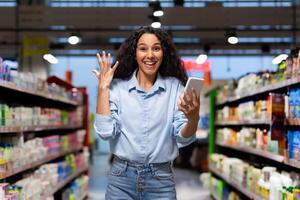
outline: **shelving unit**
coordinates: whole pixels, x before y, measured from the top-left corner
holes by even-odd
[[[255,120],[247,121],[234,121],[222,122],[218,122],[214,125],[219,126],[239,126],[246,125],[244,126],[255,125],[264,125],[266,126],[271,124],[271,121],[269,120],[263,120],[253,119]]]
[[[88,198],[88,193],[86,193],[88,192],[84,193],[84,196],[83,194],[80,200],[84,200]]]
[[[42,199],[47,199],[45,198],[54,194],[65,186],[74,179],[80,175],[84,172],[88,170],[88,167],[86,166],[82,168],[77,170],[77,171],[73,173],[64,180],[54,187],[49,194],[48,194],[43,198],[42,196]]]
[[[50,126],[52,127],[46,126],[6,126],[0,127],[0,134],[3,133],[24,132],[32,132],[47,131],[58,130],[62,130],[79,129],[83,127],[79,126],[76,126],[64,125],[62,126]]]
[[[254,125],[263,126],[270,126],[271,124],[271,120],[267,120],[253,119],[254,120],[246,121],[237,121],[219,122],[215,123],[215,126],[256,126]],[[300,120],[296,119],[286,119],[285,121],[285,125],[288,126],[300,126]]]
[[[35,102],[41,107],[60,108],[66,110],[74,110],[79,107],[83,107],[83,119],[82,124],[75,123],[67,125],[55,126],[51,125],[33,126],[25,126],[21,124],[14,124],[10,126],[0,126],[0,137],[10,137],[10,134],[19,137],[25,136],[27,132],[31,135],[32,133],[43,132],[69,130],[80,130],[84,129],[87,134],[88,121],[87,118],[88,114],[87,103],[87,94],[83,92],[84,88],[78,88],[78,90],[84,97],[83,102],[79,103],[76,101],[68,99],[65,97],[59,97],[46,92],[35,91],[16,87],[13,83],[1,80],[0,81],[1,103],[11,103],[9,98],[13,97],[15,99],[13,104],[24,105],[28,107],[35,106]],[[15,176],[31,169],[34,169],[42,165],[73,153],[75,153],[83,150],[83,145],[87,146],[88,135],[86,134],[84,144],[77,146],[69,146],[70,149],[48,154],[47,157],[43,158],[8,171],[0,177],[0,180],[5,181],[9,180],[14,176],[14,180],[20,176],[15,177]],[[88,171],[88,166],[78,169],[64,180],[55,186],[50,193],[40,199],[46,199],[46,196],[51,196],[63,188],[74,179],[83,173]],[[57,83],[59,85],[68,89],[73,88],[71,85],[53,76],[50,83]],[[86,200],[87,193],[81,198]],[[28,103],[32,100],[32,104]],[[32,135],[35,137],[35,134]],[[15,134],[20,133],[22,134]]]
[[[284,162],[284,156],[276,154],[266,151],[252,148],[248,147],[242,147],[233,145],[229,145],[217,143],[215,144],[222,147],[224,147],[236,150],[237,151],[241,151],[247,153],[248,153],[259,156],[267,158],[267,159],[282,163]]]
[[[275,84],[268,85],[260,88],[256,88],[252,91],[255,91],[244,95],[228,98],[229,99],[219,102],[217,102],[217,106],[220,107],[224,106],[231,103],[235,103],[244,99],[247,98],[253,97],[264,93],[268,93],[291,86],[296,85],[294,84],[299,84],[300,80],[300,77],[282,81]]]
[[[76,147],[66,151],[62,151],[58,153],[52,154],[51,154],[45,158],[29,164],[24,165],[26,166],[21,166],[21,168],[17,169],[16,170],[11,172],[2,178],[3,179],[8,178],[17,174],[21,173],[25,171],[36,167],[48,162],[56,159],[60,157],[62,157],[71,153],[74,153],[80,151],[78,150],[82,150],[83,147],[82,146],[80,147]]]
[[[69,100],[65,98],[57,97],[45,92],[35,91],[33,91],[26,89],[19,88],[17,87],[13,84],[9,82],[2,80],[1,79],[0,85],[0,89],[4,89],[9,90],[13,92],[18,93],[30,95],[33,97],[31,98],[43,98],[47,100],[50,100],[54,102],[59,102],[65,104],[67,104],[73,106],[78,106],[78,103],[75,101]]]
[[[215,122],[215,116],[216,115],[212,114],[210,124],[210,153],[214,153],[217,148],[217,154],[220,148],[226,148],[227,154],[231,154],[230,152],[232,151],[232,157],[239,157],[239,152],[243,152],[243,154],[250,154],[259,157],[269,163],[268,161],[276,162],[274,164],[278,163],[278,167],[281,166],[286,169],[288,167],[293,167],[293,170],[300,170],[300,162],[289,159],[285,156],[254,148],[241,146],[237,146],[221,143],[216,143],[215,138],[216,129],[221,128],[231,127],[235,130],[244,127],[271,127],[272,123],[271,119],[266,119],[260,120],[256,119],[244,121],[228,121],[220,122],[222,121]],[[216,109],[221,109],[225,106],[237,106],[238,104],[253,100],[253,99],[257,100],[259,98],[267,95],[272,92],[287,92],[289,88],[300,84],[300,77],[299,77],[283,81],[275,84],[269,85],[256,89],[250,90],[253,92],[236,97],[232,97],[227,99],[220,102],[216,102],[217,91],[213,91],[210,96],[211,96],[211,105],[210,112],[214,114]],[[261,197],[251,192],[245,188],[234,182],[225,176],[219,171],[211,166],[209,166],[209,169],[212,174],[222,179],[226,182],[237,191],[243,194],[249,199],[262,199]],[[295,129],[295,127],[300,126],[300,119],[285,119],[283,125],[283,126],[288,127]],[[216,198],[212,192],[212,196],[216,199]]]
[[[210,193],[213,198],[213,199],[218,200],[222,200],[213,192],[215,191],[210,190]]]
[[[231,180],[226,177],[220,172],[216,169],[212,168],[214,167],[209,166],[209,170],[214,174],[221,178],[222,179],[228,184],[235,188],[235,189],[239,191],[243,194],[250,199],[258,200],[262,200],[262,198],[255,194],[249,191],[242,186],[238,185],[240,184],[233,183],[235,182]]]

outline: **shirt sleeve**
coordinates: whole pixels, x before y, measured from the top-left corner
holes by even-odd
[[[181,94],[183,93],[184,89],[183,85],[182,85],[179,83],[177,91],[176,98],[175,112],[173,124],[174,129],[174,133],[178,147],[180,148],[186,146],[190,144],[196,140],[196,136],[195,133],[191,136],[187,138],[183,137],[181,133],[182,128],[185,126],[188,120],[187,119],[183,112],[178,110],[178,108],[177,103]]]
[[[111,115],[108,115],[96,114],[94,125],[94,129],[97,134],[104,140],[109,140],[114,138],[119,134],[120,120],[118,112],[119,114],[119,102],[117,93],[115,87],[112,87],[112,89],[110,89],[110,96],[109,103],[110,105]]]

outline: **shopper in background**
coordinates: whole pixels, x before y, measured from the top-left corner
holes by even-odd
[[[101,72],[93,71],[99,80],[96,116],[94,127],[102,139],[109,141],[111,151],[115,157],[109,174],[106,195],[106,199],[110,200],[115,199],[141,199],[145,200],[166,199],[176,199],[175,186],[171,164],[178,154],[178,148],[188,145],[194,141],[199,117],[200,101],[195,92],[190,97],[184,90],[184,85],[187,80],[187,76],[171,38],[165,30],[148,27],[142,27],[133,33],[121,46],[117,54],[115,64],[110,68],[111,55],[104,52],[97,56]]]

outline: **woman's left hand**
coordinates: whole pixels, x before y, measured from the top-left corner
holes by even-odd
[[[178,106],[179,110],[183,112],[189,121],[190,122],[197,123],[198,125],[199,118],[200,102],[200,98],[198,97],[197,96],[194,89],[192,89],[192,95],[189,95],[186,91],[181,95],[179,100],[178,101]]]

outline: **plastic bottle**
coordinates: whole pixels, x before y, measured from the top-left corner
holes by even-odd
[[[282,171],[281,174],[282,185],[286,187],[288,187],[292,185],[292,179],[290,177],[289,173],[284,171]]]
[[[281,190],[282,186],[281,177],[279,173],[277,172],[273,172],[270,178],[270,191],[269,200],[281,200]]]
[[[0,192],[0,200],[4,200],[5,196],[5,192],[1,187]]]
[[[297,88],[295,94],[296,95],[295,100],[296,98],[295,107],[295,117],[299,119],[300,119],[300,88]]]
[[[256,148],[258,149],[262,149],[263,147],[263,136],[262,132],[258,127],[256,130]]]
[[[295,117],[294,112],[294,95],[295,97],[294,93],[295,95],[294,89],[292,89],[290,90],[289,105],[289,115],[290,119],[293,119]]]
[[[289,96],[287,95],[285,95],[284,100],[285,105],[284,106],[285,118],[289,118]]]

